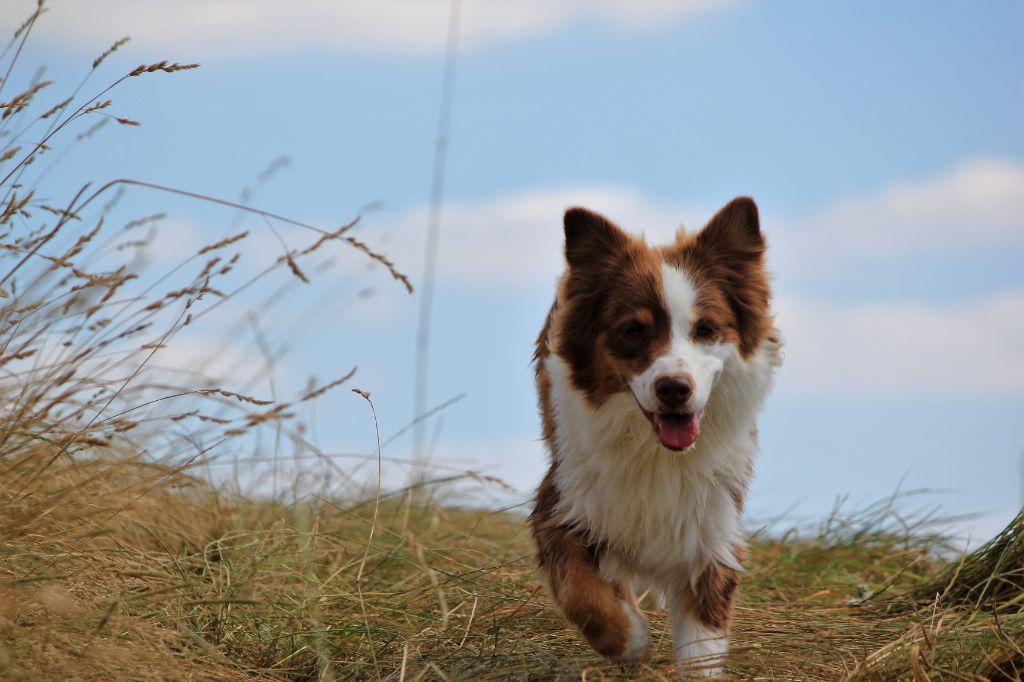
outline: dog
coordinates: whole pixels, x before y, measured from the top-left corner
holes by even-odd
[[[745,553],[741,517],[757,444],[756,417],[770,390],[776,368],[781,364],[781,343],[771,310],[771,291],[764,261],[765,245],[754,200],[740,196],[726,205],[695,235],[679,230],[674,243],[656,248],[627,233],[601,215],[582,208],[569,208],[564,217],[566,268],[559,281],[556,297],[537,341],[534,360],[539,409],[551,465],[538,490],[530,520],[539,573],[555,602],[596,652],[618,663],[644,659],[651,643],[649,626],[634,597],[633,587],[652,590],[668,608],[678,669],[714,676],[721,673],[728,646],[728,629]]]

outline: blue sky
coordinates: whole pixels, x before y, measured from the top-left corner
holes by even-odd
[[[430,403],[466,392],[467,397],[442,413],[436,459],[495,472],[524,492],[544,473],[528,360],[560,267],[561,211],[570,204],[586,205],[657,241],[682,222],[695,228],[737,193],[756,197],[769,240],[787,361],[761,422],[763,447],[750,506],[754,517],[822,515],[844,494],[855,508],[891,494],[899,486],[948,490],[930,499],[950,513],[981,512],[975,533],[993,531],[1020,507],[1024,433],[1024,95],[1024,9],[1019,2],[877,2],[483,3],[466,0],[455,89],[430,370]],[[383,202],[362,221],[359,236],[387,253],[419,283],[448,11],[448,3],[81,3],[53,1],[22,62],[23,82],[39,62],[65,87],[77,83],[94,56],[122,34],[135,38],[91,78],[83,93],[146,61],[202,62],[198,71],[133,79],[116,89],[114,113],[143,121],[142,128],[106,128],[71,151],[47,180],[54,196],[64,196],[86,179],[133,177],[233,199],[274,158],[285,154],[291,163],[258,189],[253,205],[323,226],[340,225],[373,201]],[[328,379],[358,363],[357,385],[372,392],[386,434],[411,419],[416,301],[352,254],[341,253],[315,284],[276,308],[259,309],[267,337],[292,349],[275,370],[278,387],[297,392],[311,374]],[[168,209],[156,267],[233,230],[233,212],[134,190],[118,209],[124,219]],[[234,364],[216,361],[232,381],[267,388],[251,338],[231,325],[260,299],[242,296],[237,305],[181,339],[189,363],[227,333]],[[373,426],[360,399],[341,391],[318,405],[317,435],[325,451],[372,450]],[[260,220],[244,219],[254,234],[246,247],[255,262],[278,256],[281,246]],[[0,14],[0,31],[18,24],[31,3],[15,1]],[[296,247],[309,236],[281,227],[281,238]],[[386,454],[408,457],[408,438],[395,441]]]

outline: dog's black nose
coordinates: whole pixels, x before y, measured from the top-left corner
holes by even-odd
[[[693,393],[692,379],[686,376],[678,376],[674,377],[664,377],[657,380],[655,386],[655,392],[658,399],[667,410],[674,410],[683,407]]]

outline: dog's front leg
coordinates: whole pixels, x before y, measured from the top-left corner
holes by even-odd
[[[539,569],[553,597],[565,615],[580,631],[594,650],[610,659],[621,662],[636,661],[644,655],[651,643],[648,623],[637,607],[631,591],[625,581],[612,584],[603,579],[599,573],[597,551],[585,544],[579,534],[565,526],[540,523],[533,528],[538,550]]]
[[[728,625],[739,582],[739,575],[735,569],[716,563],[711,566],[692,584],[686,584],[673,595],[670,610],[676,663],[680,672],[710,676],[722,675],[725,656],[728,649]]]

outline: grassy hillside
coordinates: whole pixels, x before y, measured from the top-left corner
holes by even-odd
[[[410,508],[403,498],[381,501],[374,526],[375,503],[320,502],[291,507],[233,499],[184,474],[128,459],[104,456],[59,461],[37,478],[38,466],[5,460],[0,485],[3,506],[0,629],[0,669],[8,679],[228,679],[250,677],[277,679],[659,679],[672,676],[670,641],[663,614],[648,604],[656,641],[653,659],[635,668],[607,664],[591,653],[552,607],[533,574],[528,537],[521,516],[508,512],[462,511],[426,503]],[[935,540],[880,531],[881,518],[871,514],[831,526],[816,538],[754,539],[745,583],[737,611],[729,671],[735,679],[805,680],[874,679],[1012,679],[1023,671],[1024,615],[1020,588],[1001,591],[998,601],[966,602],[955,575],[975,568],[970,561],[951,564],[945,577],[932,555]],[[1004,584],[1021,583],[1020,553],[1015,567],[1004,567]]]
[[[205,324],[226,300],[274,281],[267,298],[278,303],[288,283],[307,286],[323,249],[354,251],[410,290],[406,276],[351,233],[358,220],[329,231],[235,203],[188,194],[254,216],[260,224],[287,224],[309,232],[309,241],[242,275],[246,230],[204,246],[167,272],[147,272],[143,256],[161,213],[125,220],[115,211],[126,188],[187,194],[127,179],[88,186],[72,197],[55,197],[43,182],[66,148],[86,143],[103,124],[135,126],[136,120],[111,114],[114,88],[128,78],[163,77],[196,67],[163,61],[134,68],[90,96],[79,93],[123,40],[98,56],[77,88],[58,97],[54,83],[32,78],[18,91],[9,77],[38,12],[22,26],[0,60],[0,202],[0,679],[90,680],[345,679],[662,679],[673,675],[664,614],[647,603],[657,642],[651,660],[627,669],[605,663],[589,651],[551,605],[535,578],[522,513],[460,510],[434,501],[429,486],[381,495],[375,490],[315,494],[313,481],[296,481],[288,504],[212,487],[203,467],[217,458],[253,461],[253,435],[266,431],[341,477],[352,475],[307,441],[295,414],[352,376],[310,387],[294,401],[263,400],[186,375],[154,374],[153,362],[186,326]],[[884,505],[859,515],[829,519],[817,534],[755,535],[735,622],[729,672],[735,679],[780,680],[894,679],[1014,679],[1024,670],[1024,518],[976,554],[961,561],[941,561],[943,543],[920,526],[905,529]]]

